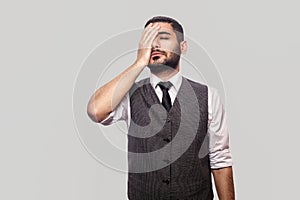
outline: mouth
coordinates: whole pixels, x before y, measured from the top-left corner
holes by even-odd
[[[159,59],[162,55],[163,57],[164,53],[159,51],[155,51],[151,53],[151,58],[154,60]]]

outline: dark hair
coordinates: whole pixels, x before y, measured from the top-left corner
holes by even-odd
[[[160,22],[169,23],[172,27],[176,34],[176,35],[178,42],[179,43],[183,41],[184,39],[184,33],[182,25],[179,22],[172,18],[164,16],[155,16],[148,20],[145,25],[144,28],[148,26],[151,23]]]

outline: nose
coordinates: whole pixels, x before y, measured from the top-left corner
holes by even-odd
[[[154,48],[160,48],[160,44],[159,39],[160,38],[156,37],[153,42],[152,44],[152,48],[156,49]]]

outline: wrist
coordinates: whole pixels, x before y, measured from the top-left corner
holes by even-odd
[[[141,59],[137,59],[134,64],[135,66],[139,67],[143,67],[143,68],[147,66],[149,62]]]

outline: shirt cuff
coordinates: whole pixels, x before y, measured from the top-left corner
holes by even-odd
[[[109,116],[105,118],[105,119],[100,122],[102,125],[106,125],[106,126],[111,124],[115,121],[114,120],[115,111],[112,111],[109,115]]]
[[[229,149],[223,149],[225,150],[220,150],[209,154],[210,160],[211,169],[217,169],[227,167],[229,167],[233,165],[233,162],[231,153]]]

